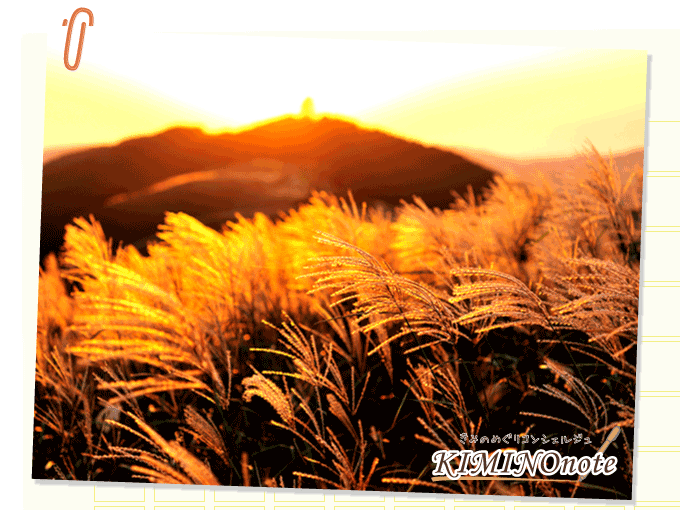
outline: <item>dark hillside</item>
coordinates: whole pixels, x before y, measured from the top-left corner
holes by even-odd
[[[47,161],[43,171],[41,258],[61,245],[65,225],[75,217],[93,214],[116,242],[132,243],[152,236],[166,211],[182,211],[202,219],[215,229],[238,212],[246,216],[260,211],[272,216],[304,201],[314,189],[344,196],[349,188],[358,202],[380,202],[394,206],[416,194],[431,206],[446,207],[451,200],[451,191],[464,192],[469,184],[478,192],[492,177],[493,172],[450,151],[427,147],[377,131],[366,130],[346,121],[324,117],[318,120],[289,116],[241,132],[210,135],[197,128],[174,128],[159,134],[131,139],[114,146],[90,148]]]

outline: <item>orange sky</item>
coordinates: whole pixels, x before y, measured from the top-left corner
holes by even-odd
[[[279,115],[298,112],[304,97],[312,96],[318,113],[338,114],[424,144],[482,149],[509,156],[574,154],[588,137],[601,152],[622,151],[643,146],[646,87],[646,51],[578,50],[534,47],[364,41],[353,41],[211,35],[145,34],[108,34],[87,29],[80,67],[69,72],[62,63],[66,28],[48,35],[45,129],[45,147],[116,142],[136,135],[156,132],[177,124],[199,125],[210,131],[231,129]]]

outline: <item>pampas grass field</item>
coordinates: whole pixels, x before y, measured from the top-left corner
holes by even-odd
[[[228,223],[217,233],[186,214],[168,213],[145,257],[131,246],[113,247],[95,218],[79,218],[67,226],[63,252],[46,258],[40,271],[37,335],[33,478],[52,479],[471,494],[622,499],[631,498],[640,257],[642,169],[636,168],[625,183],[611,161],[594,151],[580,181],[561,189],[496,179],[485,196],[456,196],[447,210],[434,209],[411,196],[395,211],[375,209],[320,192],[275,222],[263,215]],[[606,452],[619,458],[614,475],[555,481],[466,480],[433,482],[431,456],[437,449],[556,449],[563,455],[593,455],[615,425],[623,431]],[[502,437],[509,433],[544,438],[551,443],[496,444],[464,443],[462,438]],[[553,440],[577,434],[585,440],[555,446]]]

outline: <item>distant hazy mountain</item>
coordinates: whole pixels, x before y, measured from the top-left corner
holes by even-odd
[[[550,158],[528,158],[524,159],[501,156],[488,151],[460,148],[450,148],[471,161],[496,171],[503,175],[513,177],[530,183],[539,184],[545,179],[552,185],[559,185],[574,179],[583,179],[586,171],[587,153],[570,157]],[[613,154],[613,161],[625,180],[635,165],[643,166],[644,154],[644,148]],[[601,155],[608,160],[610,155],[602,150]]]
[[[396,204],[417,194],[431,206],[446,207],[451,201],[451,191],[464,192],[469,184],[478,192],[496,173],[449,150],[427,147],[377,131],[368,131],[344,120],[290,116],[277,119],[242,132],[210,135],[196,128],[175,128],[156,135],[129,139],[115,146],[89,148],[60,156],[46,153],[43,175],[41,258],[61,245],[65,226],[75,217],[92,213],[102,223],[105,233],[117,242],[133,243],[153,235],[165,211],[183,211],[216,228],[239,213],[248,216],[260,211],[273,216],[306,200],[314,189],[344,195],[349,188],[358,202]]]

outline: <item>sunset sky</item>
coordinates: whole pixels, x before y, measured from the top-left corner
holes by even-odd
[[[222,131],[298,111],[305,97],[312,97],[318,114],[335,114],[355,119],[362,125],[376,128],[429,145],[482,149],[510,156],[573,155],[588,137],[599,150],[617,152],[643,146],[646,85],[646,51],[576,50],[540,47],[290,38],[189,34],[140,34],[108,33],[87,27],[80,67],[69,72],[62,62],[67,27],[49,34],[46,84],[45,147],[111,143],[142,134],[154,133],[175,125],[198,125],[209,131]],[[72,43],[70,62],[74,63],[77,44]],[[73,40],[77,43],[78,31],[74,28]]]

